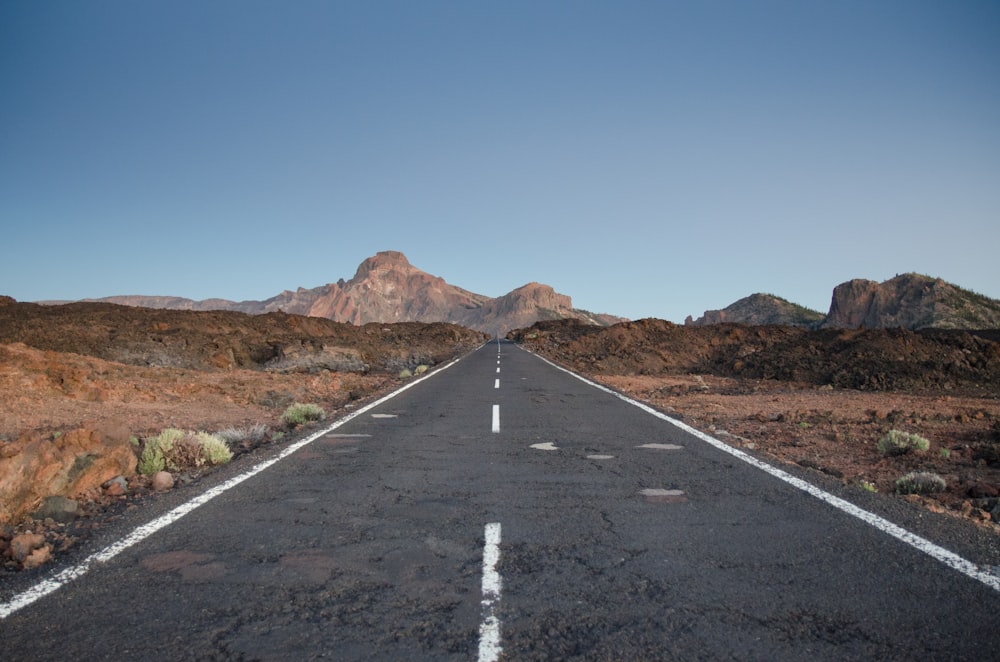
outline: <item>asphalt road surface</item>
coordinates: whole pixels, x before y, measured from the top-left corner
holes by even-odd
[[[168,494],[156,508],[180,507],[187,514],[117,545],[103,562],[80,555],[47,588],[1,585],[0,656],[6,660],[731,660],[983,660],[1000,658],[1000,591],[699,438],[510,344],[493,342],[306,443],[238,484],[222,483],[248,468],[228,467],[203,485],[218,485],[217,495],[191,510],[191,488]],[[122,523],[115,535],[127,535],[138,521]]]

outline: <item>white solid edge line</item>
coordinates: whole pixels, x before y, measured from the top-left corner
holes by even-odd
[[[417,379],[343,417],[327,427],[283,449],[277,456],[256,465],[244,472],[212,488],[146,524],[139,526],[122,539],[87,557],[79,563],[56,573],[0,604],[0,621],[85,574],[94,564],[107,562],[122,552],[176,521],[221,494],[261,472],[300,449],[368,411],[382,404],[421,382],[451,367],[464,357],[459,357],[444,366]]]
[[[497,434],[500,430],[500,408],[499,404],[494,404],[492,407],[492,422],[491,431]]]
[[[733,456],[801,490],[903,542],[996,591],[1000,592],[1000,578],[962,557],[875,514],[865,510],[812,484],[730,446],[701,431],[598,383],[594,382],[543,357],[522,347],[521,349],[593,387],[606,392],[691,434],[716,448]]]
[[[478,662],[495,662],[499,658],[502,648],[500,641],[500,621],[496,614],[496,608],[500,600],[501,590],[501,579],[496,567],[499,560],[499,547],[501,536],[501,523],[488,523],[485,527],[485,539],[483,555],[482,596],[483,619],[479,631],[480,636]]]

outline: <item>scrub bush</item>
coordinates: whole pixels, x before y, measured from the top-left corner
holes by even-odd
[[[281,418],[282,423],[291,428],[300,425],[310,422],[322,420],[326,417],[326,413],[322,408],[314,404],[294,403],[286,409]]]
[[[233,427],[227,428],[218,432],[217,436],[227,443],[230,447],[239,444],[245,444],[249,446],[256,446],[262,443],[266,440],[268,432],[268,427],[262,423],[258,423],[247,427]]]
[[[164,470],[174,471],[198,468],[207,465],[213,466],[229,462],[233,456],[225,440],[206,432],[195,432],[169,428],[157,435],[146,440],[141,453],[137,468],[141,474],[148,475]]]
[[[929,440],[916,434],[904,432],[899,430],[894,429],[890,431],[878,441],[877,448],[883,455],[903,455],[913,451],[924,452],[928,450],[929,446]]]
[[[946,490],[946,483],[942,477],[934,473],[926,472],[909,472],[895,481],[896,492],[900,494],[927,494]]]

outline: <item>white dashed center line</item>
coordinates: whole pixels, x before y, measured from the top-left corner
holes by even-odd
[[[480,626],[479,662],[495,662],[499,657],[502,650],[500,642],[500,623],[495,611],[500,600],[501,590],[501,579],[496,567],[499,560],[499,547],[501,535],[501,523],[488,523],[485,528],[485,540],[483,556],[482,603],[483,619]]]
[[[495,381],[494,387],[495,389],[499,389],[500,387],[500,381],[498,377]]]
[[[500,408],[499,404],[494,404],[492,408],[492,432],[497,433],[500,431]]]

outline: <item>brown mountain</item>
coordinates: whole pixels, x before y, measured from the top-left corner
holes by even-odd
[[[491,333],[501,333],[542,320],[570,318],[582,319],[592,324],[607,325],[619,322],[623,318],[573,308],[570,297],[555,292],[550,286],[531,283],[498,298],[492,298],[465,290],[412,266],[400,251],[384,251],[364,260],[359,266],[353,278],[310,289],[287,290],[266,300],[236,302],[219,299],[198,301],[176,297],[138,296],[116,296],[93,300],[132,306],[188,310],[228,310],[254,314],[281,312],[319,317],[356,324],[375,322],[448,322]]]
[[[756,293],[737,301],[723,309],[705,311],[704,315],[695,321],[689,316],[685,321],[685,325],[703,326],[728,322],[752,325],[783,325],[807,327],[815,326],[824,320],[823,314],[770,294]]]
[[[709,310],[697,320],[687,317],[685,325],[702,326],[723,323],[735,323],[751,325],[782,325],[818,328],[904,328],[913,330],[926,328],[979,330],[1000,328],[1000,301],[961,288],[941,279],[908,272],[881,283],[858,278],[841,284],[834,289],[830,308],[827,316],[770,294],[755,294],[740,300],[721,310]]]
[[[960,288],[941,279],[908,272],[881,283],[869,280],[857,279],[843,283],[834,289],[829,313],[821,326],[837,328],[883,328],[898,327],[910,329],[932,328],[947,329],[1000,329],[1000,301]]]

